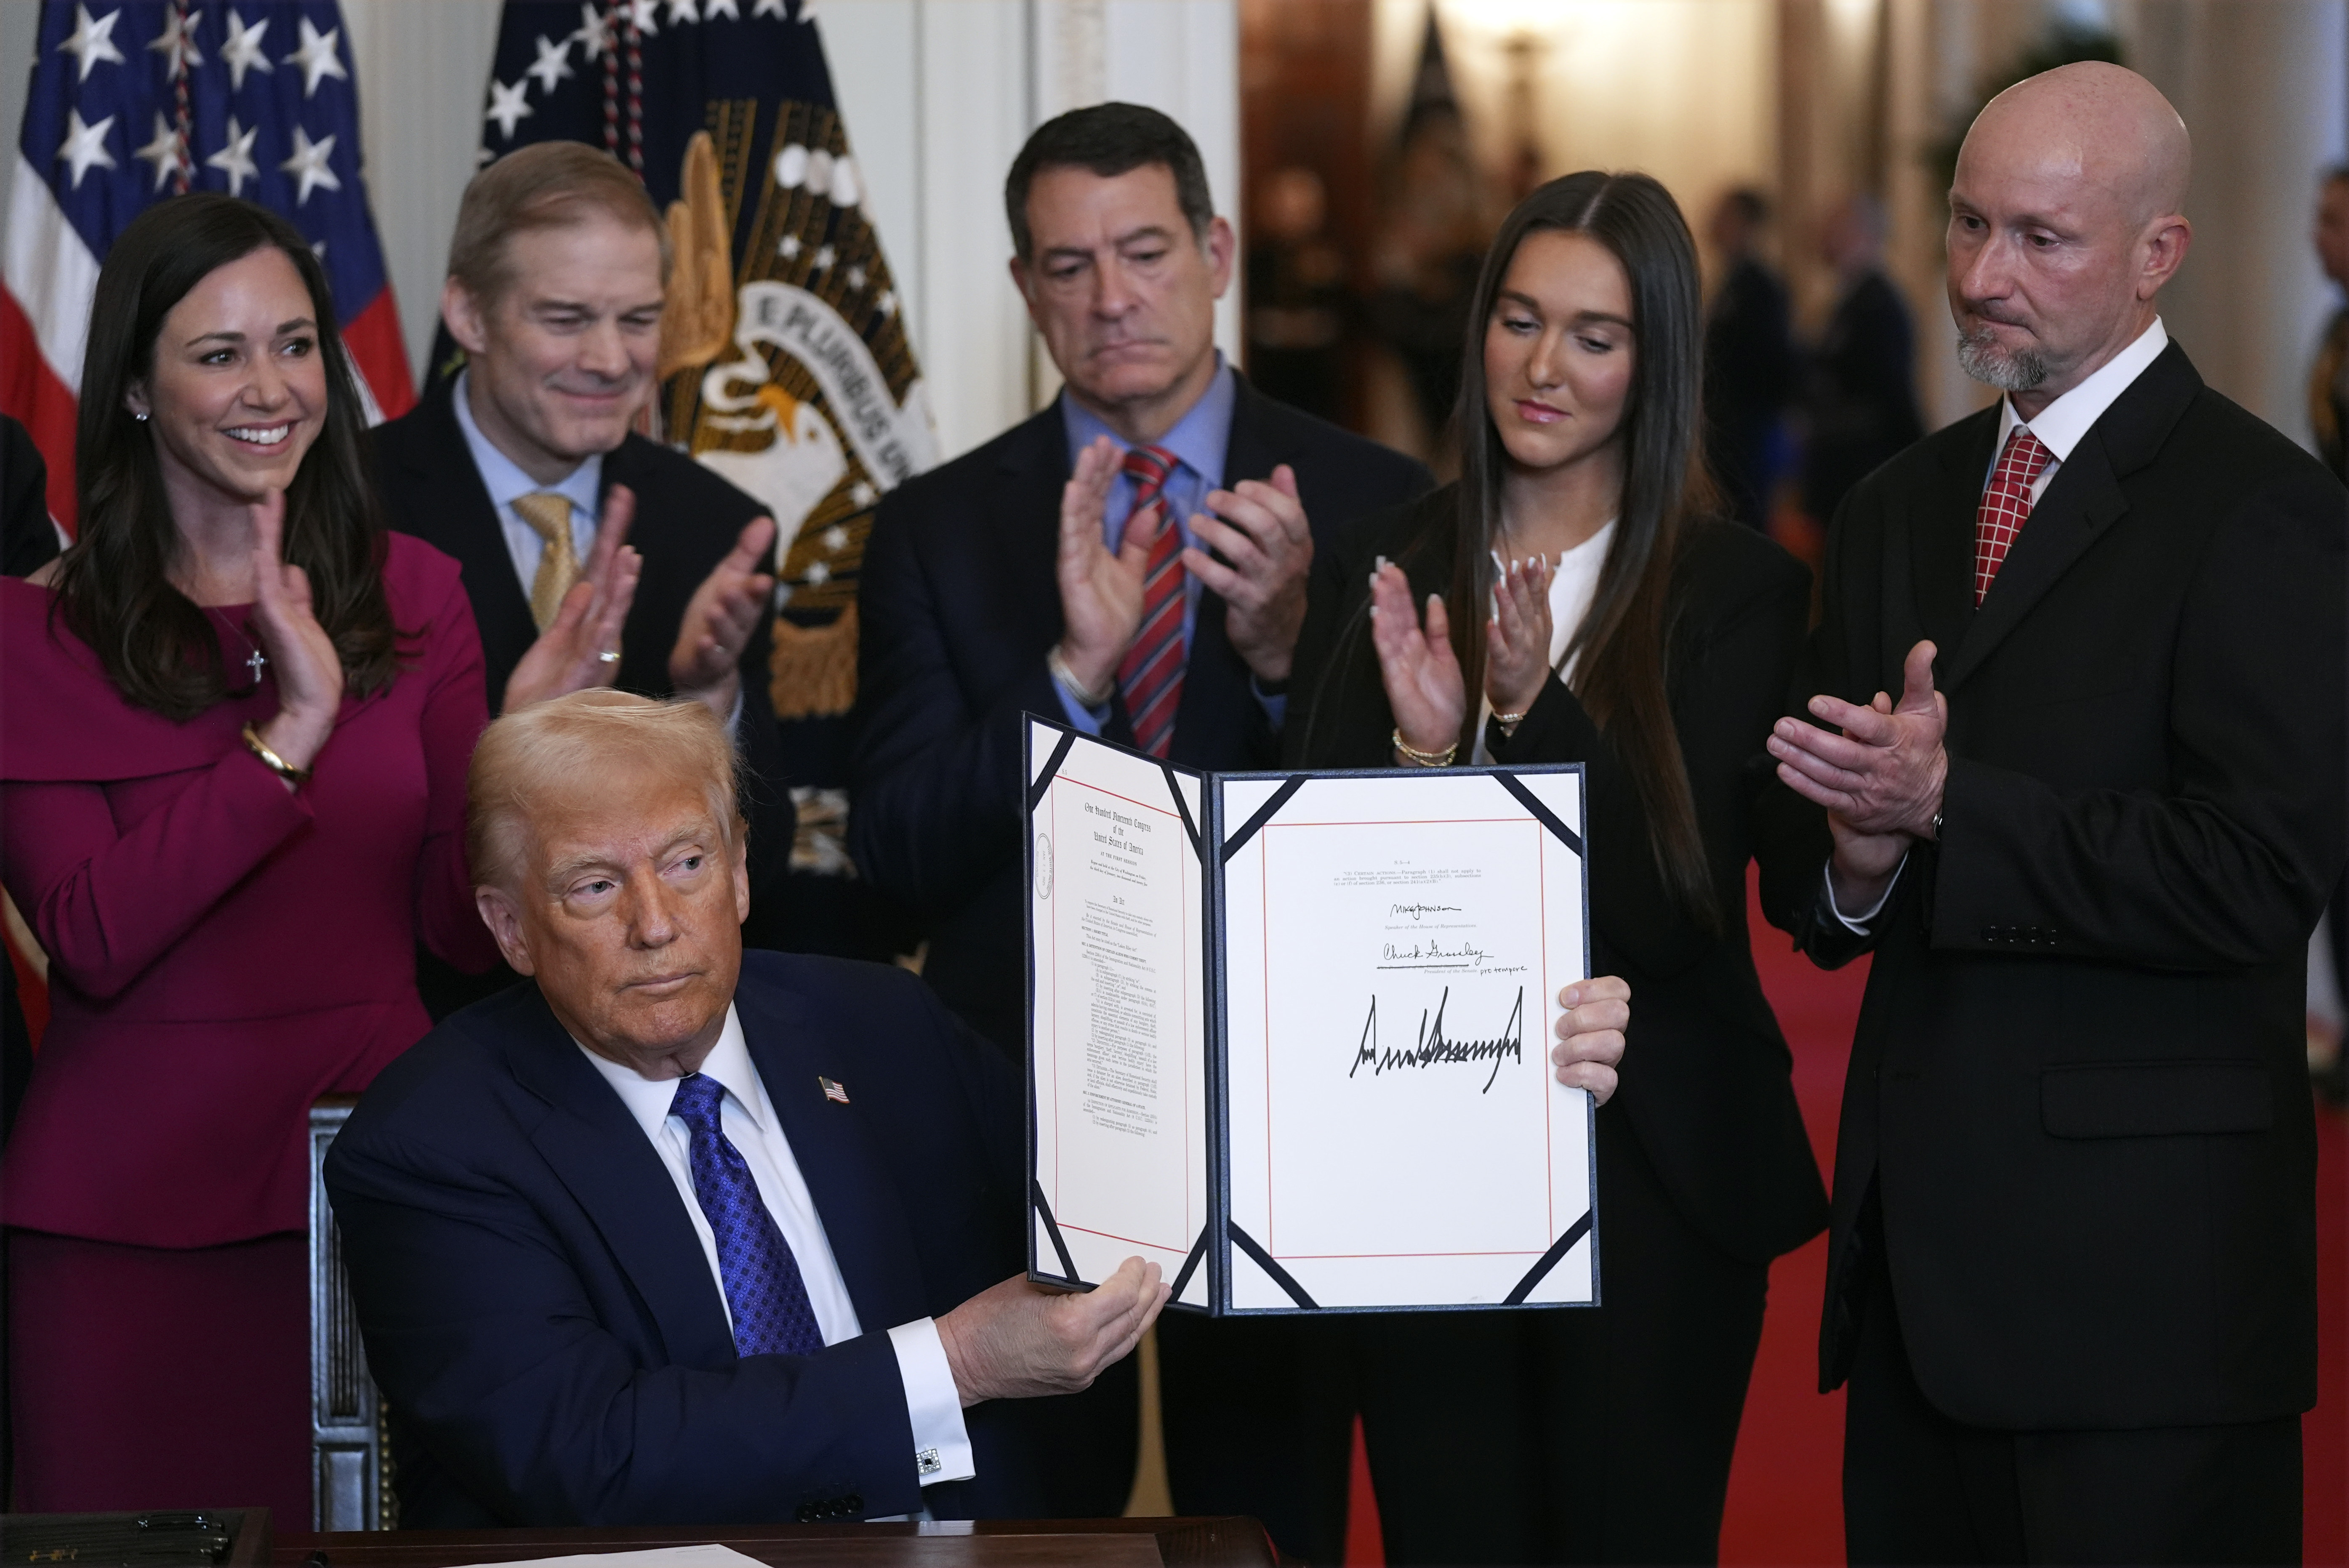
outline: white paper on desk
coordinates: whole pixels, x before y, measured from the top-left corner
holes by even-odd
[[[471,1565],[468,1568],[767,1568],[759,1560],[720,1544],[709,1543],[558,1556]]]
[[[1256,1240],[1320,1307],[1497,1305],[1590,1209],[1588,1097],[1557,1083],[1547,1059],[1561,988],[1585,976],[1583,861],[1489,774],[1313,778],[1226,861],[1224,905],[1231,1225]],[[1592,1247],[1578,1242],[1522,1300],[1553,1304],[1593,1299]],[[1292,1296],[1236,1244],[1230,1254],[1235,1310],[1293,1308]],[[1524,773],[1519,779],[1575,834],[1583,828],[1580,775]],[[1270,799],[1281,780],[1223,779],[1223,830],[1229,835]]]
[[[1081,1281],[1097,1284],[1131,1255],[1155,1262],[1172,1281],[1207,1222],[1203,870],[1189,826],[1205,822],[1200,780],[1132,753],[1076,736],[1030,819],[1034,982],[1030,1045],[1035,1099],[1035,1173]],[[1031,738],[1033,765],[1040,772],[1064,732],[1039,725]],[[1030,1213],[1039,1262],[1058,1256],[1041,1214]],[[1182,1299],[1205,1306],[1208,1275],[1195,1269]]]

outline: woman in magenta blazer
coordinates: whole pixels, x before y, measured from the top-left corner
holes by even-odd
[[[52,1016],[0,1176],[7,1243],[17,1509],[49,1511],[268,1504],[285,1526],[308,1522],[305,1108],[321,1094],[358,1090],[429,1026],[413,984],[415,943],[478,970],[496,956],[474,907],[462,851],[465,768],[485,716],[480,642],[454,562],[381,526],[367,472],[364,421],[321,267],[291,225],[251,203],[198,193],[151,207],[117,240],[96,286],[77,432],[78,540],[31,580],[0,579],[0,875],[49,956]],[[633,552],[605,550],[537,650],[515,703],[596,679],[633,586]]]

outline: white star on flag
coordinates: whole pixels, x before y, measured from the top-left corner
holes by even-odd
[[[861,265],[853,265],[845,274],[850,288],[862,291],[867,284],[867,274]]]
[[[76,26],[73,34],[57,45],[58,52],[74,54],[78,65],[78,81],[86,81],[96,65],[102,62],[124,63],[124,57],[111,40],[110,35],[121,14],[120,8],[94,22],[86,5],[78,5],[76,8]]]
[[[173,175],[191,171],[184,139],[180,131],[160,109],[156,112],[154,139],[148,144],[135,150],[134,157],[150,163],[154,170],[154,191],[160,192]]]
[[[827,530],[821,537],[826,549],[835,553],[844,549],[848,542],[848,534],[843,527],[836,524]]]
[[[230,178],[232,196],[241,196],[242,182],[247,178],[257,178],[258,167],[251,155],[258,128],[241,129],[237,117],[233,114],[228,119],[225,142],[222,149],[205,160],[206,167],[222,170]]]
[[[861,509],[872,506],[877,500],[877,492],[870,483],[860,480],[851,488],[850,496],[853,504]]]
[[[777,254],[786,261],[795,260],[803,249],[802,242],[798,235],[787,232],[777,245]]]
[[[566,61],[570,40],[567,36],[561,44],[552,42],[543,34],[535,39],[538,57],[535,62],[525,69],[524,76],[538,77],[543,93],[552,94],[560,80],[571,77],[575,75]]]
[[[77,108],[70,108],[67,135],[56,158],[69,163],[72,188],[78,189],[88,169],[93,166],[109,169],[117,168],[116,160],[104,146],[106,137],[116,118],[109,115],[93,126],[85,124]]]
[[[312,143],[305,129],[297,124],[293,130],[295,150],[292,156],[278,166],[281,171],[296,176],[299,181],[296,207],[305,204],[315,187],[321,185],[331,191],[340,191],[339,179],[327,165],[337,138],[332,133],[317,143]]]
[[[874,307],[885,319],[893,315],[896,310],[898,302],[893,291],[885,291],[874,300]]]
[[[233,7],[228,11],[226,37],[221,48],[220,58],[231,67],[233,91],[241,90],[248,68],[274,75],[274,67],[263,49],[261,41],[272,19],[265,17],[246,28],[237,10]]]
[[[704,0],[703,20],[713,20],[721,15],[731,20],[740,21],[738,0]]]
[[[531,117],[534,112],[526,100],[528,78],[524,77],[516,80],[510,88],[492,79],[492,102],[484,118],[497,122],[502,136],[509,140],[512,139],[515,126],[520,119]]]
[[[830,566],[821,559],[811,563],[803,574],[803,581],[810,585],[819,586],[827,581],[832,574]]]
[[[313,96],[321,80],[327,77],[348,80],[347,73],[338,58],[337,48],[339,27],[330,28],[321,36],[306,16],[299,19],[300,45],[295,53],[283,57],[282,63],[297,64],[305,73],[305,99]]]
[[[755,0],[752,16],[754,20],[761,16],[771,15],[780,21],[787,18],[784,0]]]
[[[585,60],[591,64],[599,59],[604,50],[610,44],[610,32],[605,17],[596,5],[590,1],[581,5],[582,26],[566,39],[582,44]]]
[[[181,78],[189,68],[202,63],[202,57],[194,39],[194,33],[203,13],[201,9],[184,12],[174,6],[167,10],[163,33],[146,46],[150,51],[168,56],[167,79],[176,81]]]
[[[819,249],[812,260],[812,270],[819,271],[827,270],[833,266],[836,261],[836,253],[833,247],[828,244]]]
[[[673,26],[682,22],[698,22],[700,18],[696,8],[696,0],[668,0],[668,22]]]
[[[655,14],[658,5],[658,0],[628,0],[629,24],[647,36],[657,36],[658,28]]]

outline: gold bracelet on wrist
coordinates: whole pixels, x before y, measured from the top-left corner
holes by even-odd
[[[1411,746],[1402,737],[1397,726],[1392,733],[1392,745],[1397,752],[1415,766],[1425,768],[1444,768],[1451,766],[1458,750],[1457,740],[1437,752],[1422,751]]]
[[[247,723],[242,732],[242,737],[249,750],[265,766],[283,779],[297,787],[310,780],[315,769],[296,767],[286,761],[267,744],[254,725]]]
[[[1105,688],[1097,694],[1087,691],[1076,678],[1056,644],[1047,650],[1046,660],[1049,673],[1081,706],[1090,709],[1105,706],[1112,700],[1115,691],[1114,673]]]

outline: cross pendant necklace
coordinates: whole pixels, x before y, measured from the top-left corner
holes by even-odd
[[[245,663],[256,686],[268,661],[264,654],[256,646]]]

